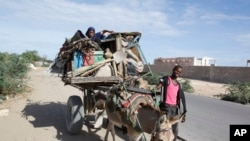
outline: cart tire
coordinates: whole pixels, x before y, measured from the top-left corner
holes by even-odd
[[[78,96],[71,96],[68,98],[67,105],[66,121],[66,125],[67,131],[68,133],[73,135],[77,134],[81,131],[83,124],[83,122],[84,112],[81,98]]]

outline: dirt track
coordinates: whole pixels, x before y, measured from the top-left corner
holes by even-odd
[[[28,85],[33,89],[30,93],[16,98],[12,98],[4,103],[0,104],[0,109],[8,109],[10,113],[6,116],[0,117],[0,125],[1,140],[6,141],[55,141],[59,140],[64,141],[69,141],[73,140],[77,141],[90,140],[103,140],[104,134],[105,136],[106,127],[103,127],[97,130],[88,128],[84,124],[82,131],[79,135],[72,136],[67,133],[65,129],[65,116],[66,102],[69,96],[73,95],[77,95],[82,96],[82,92],[79,90],[71,86],[65,86],[58,76],[46,73],[46,68],[39,68],[36,70],[32,70],[29,74],[31,79]],[[224,89],[222,89],[223,84],[212,83],[194,80],[191,80],[191,84],[195,89],[195,93],[201,95],[213,97],[213,96],[224,92]],[[118,135],[116,139],[118,140],[127,140],[127,138],[120,130],[116,130]]]
[[[32,89],[31,93],[16,97],[4,102],[5,103],[0,104],[0,109],[8,109],[9,111],[8,116],[0,116],[0,131],[1,135],[0,140],[3,141],[59,141],[57,140],[66,141],[81,141],[85,140],[88,141],[93,140],[97,141],[99,140],[103,140],[106,130],[106,126],[99,129],[88,128],[84,124],[82,131],[79,135],[72,136],[67,133],[65,129],[65,123],[66,103],[69,96],[74,95],[82,96],[82,92],[76,88],[69,86],[64,86],[64,84],[57,75],[52,75],[47,73],[45,68],[39,68],[36,70],[32,70],[29,74],[31,79],[29,85]],[[127,137],[120,131],[122,130],[117,129],[117,135],[116,139],[119,141],[123,140],[127,140]]]

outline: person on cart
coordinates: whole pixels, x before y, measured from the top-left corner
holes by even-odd
[[[105,39],[114,31],[107,30],[103,30],[99,32],[97,32],[96,34],[95,29],[94,27],[89,27],[86,32],[87,33],[85,33],[87,37],[91,39],[91,40],[97,42],[100,46],[100,40]]]

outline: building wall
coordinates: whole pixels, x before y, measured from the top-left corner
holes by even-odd
[[[176,64],[184,66],[193,66],[194,64],[194,59],[196,58],[192,57],[178,57],[174,58],[158,58],[154,60],[154,64],[159,64],[172,65],[176,65]]]
[[[183,72],[182,77],[185,78],[195,79],[221,83],[228,83],[236,81],[245,82],[250,82],[250,67],[229,67],[209,66],[182,66],[183,68]],[[162,65],[157,64],[159,65],[150,65],[152,71],[157,73],[164,74],[171,74],[173,66],[175,65]]]
[[[215,61],[215,59],[208,57],[199,58],[191,57],[177,57],[173,58],[158,58],[154,60],[154,64],[159,64],[174,65],[176,64],[184,66],[210,66],[211,64],[214,65]]]

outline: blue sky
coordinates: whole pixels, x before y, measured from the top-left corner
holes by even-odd
[[[39,54],[53,60],[57,54],[65,38],[70,38],[79,29],[84,33],[89,26],[94,26],[98,32],[103,29],[107,29],[119,32],[124,32],[137,31],[142,33],[140,44],[146,58],[149,63],[153,63],[153,59],[161,57],[165,58],[172,57],[194,57],[201,58],[206,56],[216,59],[216,66],[246,66],[246,62],[250,57],[250,1],[244,0],[147,0],[132,0],[128,1],[122,0],[0,0],[0,52],[21,53],[27,50],[37,50]]]

